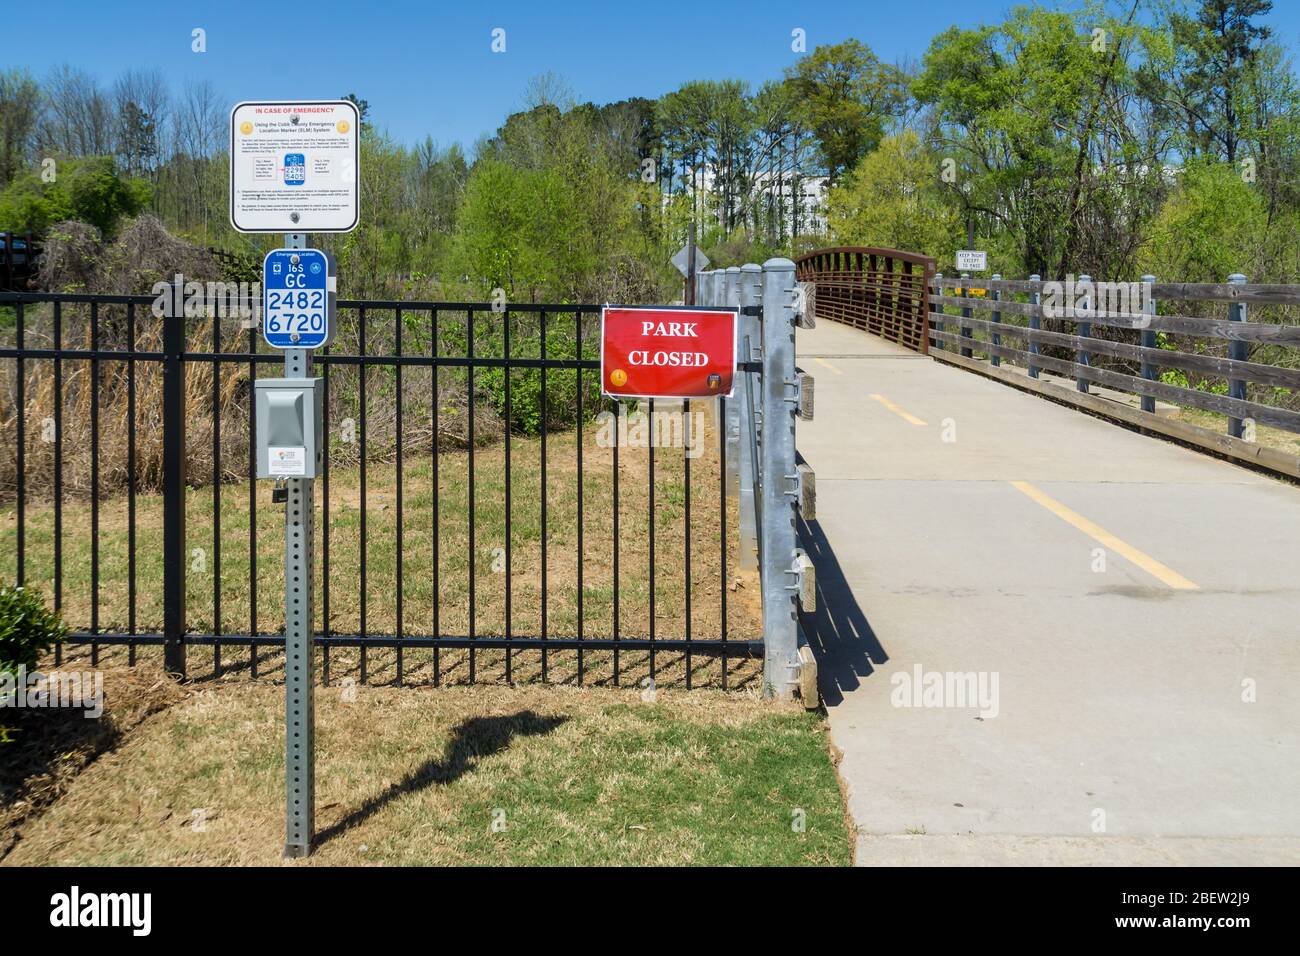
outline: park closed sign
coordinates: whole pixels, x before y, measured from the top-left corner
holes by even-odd
[[[601,363],[602,393],[615,398],[705,398],[731,395],[736,371],[737,309],[727,308],[605,306],[602,312]]]

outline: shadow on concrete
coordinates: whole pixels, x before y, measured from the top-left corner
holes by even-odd
[[[797,529],[803,547],[816,568],[817,607],[815,612],[801,614],[803,629],[818,662],[818,678],[823,701],[827,707],[837,706],[843,699],[844,694],[857,688],[861,680],[889,659],[846,580],[841,567],[818,521],[808,522],[799,517]]]
[[[365,820],[396,799],[434,785],[450,784],[474,768],[479,760],[505,750],[516,737],[548,734],[568,720],[568,716],[540,716],[529,709],[511,715],[469,718],[456,726],[442,756],[425,761],[421,766],[350,812],[341,820],[319,833],[314,843],[319,846]]]

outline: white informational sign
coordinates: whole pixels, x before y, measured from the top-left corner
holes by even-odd
[[[301,476],[306,474],[306,447],[268,447],[268,470],[271,476]]]
[[[355,228],[359,219],[359,113],[354,103],[343,101],[281,101],[240,103],[231,111],[230,170],[230,220],[235,229],[242,232],[347,232]]]
[[[956,254],[956,268],[958,272],[987,271],[987,251],[959,250]]]

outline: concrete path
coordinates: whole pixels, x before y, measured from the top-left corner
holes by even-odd
[[[814,648],[862,864],[1300,864],[1300,489],[900,349],[847,327],[825,323],[798,335],[799,365],[816,378],[816,420],[798,423],[798,447],[817,475],[817,519],[801,529],[818,571],[819,610],[804,621]]]

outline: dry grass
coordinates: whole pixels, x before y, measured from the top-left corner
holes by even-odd
[[[159,667],[146,664],[135,668],[113,667],[104,669],[104,713],[97,719],[88,719],[80,709],[3,710],[8,741],[0,745],[0,860],[11,849],[20,825],[58,800],[69,788],[77,775],[104,753],[119,744],[129,732],[151,715],[186,697],[190,692],[170,680]]]
[[[359,688],[350,703],[345,689],[329,689],[317,697],[317,852],[303,865],[464,864],[692,865],[847,864],[850,857],[848,830],[821,719],[794,706],[765,704],[752,695],[660,693],[649,702],[636,690],[477,687],[432,689]],[[266,684],[243,683],[204,689],[137,728],[118,748],[85,770],[62,800],[25,826],[4,865],[278,865],[283,838],[282,692]],[[806,821],[802,831],[793,825],[801,810]]]
[[[686,637],[686,464],[681,448],[655,450],[655,523],[650,529],[648,450],[623,448],[618,455],[619,494],[615,499],[613,451],[598,446],[594,426],[583,430],[581,501],[579,495],[576,433],[554,433],[547,437],[546,561],[542,560],[540,439],[510,441],[510,576],[506,575],[505,443],[474,451],[474,548],[469,537],[469,452],[444,450],[438,457],[437,562],[434,558],[433,464],[430,453],[408,455],[402,465],[401,547],[398,542],[397,469],[394,463],[369,464],[365,470],[366,588],[361,592],[362,472],[357,468],[333,468],[329,483],[329,628],[335,633],[398,634],[398,557],[402,563],[401,634],[505,635],[506,586],[510,583],[510,633],[517,636],[542,634],[542,598],[546,598],[546,633],[553,637],[578,635],[578,525],[582,518],[582,633],[590,638],[613,635],[616,600],[620,637],[650,637],[650,541],[654,541],[654,637]],[[187,505],[189,631],[198,633],[250,631],[249,491],[246,483],[220,485],[220,522],[214,539],[212,488],[191,489]],[[121,496],[99,503],[98,534],[94,535],[90,502],[69,500],[63,508],[63,584],[59,610],[73,629],[89,629],[96,620],[102,631],[125,631],[129,623],[129,502]],[[750,640],[762,634],[756,583],[723,579],[716,429],[706,414],[705,454],[690,462],[690,635],[701,640],[721,637],[723,588],[727,589],[727,637]],[[276,634],[282,627],[283,510],[270,504],[270,483],[256,485],[256,630]],[[136,502],[137,631],[157,632],[162,626],[162,497],[141,494]],[[26,508],[26,580],[54,599],[54,508],[38,501]],[[404,649],[401,676],[412,683],[433,678],[433,650]],[[14,574],[16,514],[0,511],[0,574]],[[397,654],[370,649],[366,654],[365,679],[390,680],[397,676]],[[583,680],[613,681],[613,653],[583,652]],[[511,652],[510,680],[525,681],[540,678],[542,653]],[[475,651],[475,678],[505,680],[506,653]],[[317,482],[317,620],[322,621],[323,537],[324,482]],[[576,654],[547,652],[547,678],[560,681],[577,679]],[[440,679],[468,680],[468,653],[438,652]],[[648,654],[619,653],[620,680],[634,682],[650,675]],[[362,672],[359,652],[338,649],[330,652],[330,679]],[[660,684],[685,678],[684,657],[656,653],[655,679]],[[721,683],[723,668],[718,660],[692,657],[693,682]],[[754,678],[757,662],[734,662],[728,669],[729,684]],[[191,647],[192,675],[205,672],[212,652]],[[246,666],[248,651],[225,649],[222,666]],[[727,567],[734,566],[736,514],[730,513]],[[99,599],[92,588],[92,543],[98,541]],[[280,655],[263,649],[259,669],[276,670]],[[220,620],[214,617],[214,579],[219,559]],[[468,612],[471,562],[474,581],[474,614]],[[615,544],[619,561],[617,593],[614,587]]]

